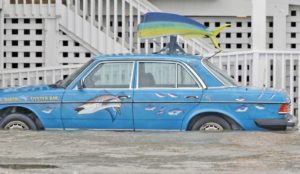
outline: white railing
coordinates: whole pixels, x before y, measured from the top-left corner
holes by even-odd
[[[64,78],[70,74],[75,70],[81,66],[82,65],[73,65],[71,66],[67,66],[49,67],[35,68],[34,70],[30,69],[26,69],[8,70],[0,71],[0,86],[1,88],[12,87],[16,87],[28,85],[47,84],[52,84],[59,80],[60,80]]]
[[[163,37],[154,39],[148,39],[142,40],[137,37],[136,26],[141,22],[142,16],[146,13],[155,11],[157,12],[162,11],[146,0],[95,0],[87,1],[73,0],[75,1],[67,0],[61,2],[62,6],[61,7],[63,19],[62,22],[65,28],[74,33],[86,42],[91,44],[94,48],[98,48],[103,53],[118,53],[122,52],[125,53],[129,52],[134,53],[151,53],[159,50],[164,47],[168,39]],[[179,43],[183,45],[185,51],[189,53],[202,55],[215,51],[212,47],[203,41],[195,39],[187,40],[180,37],[178,39]],[[100,35],[103,31],[107,36]],[[120,44],[122,48],[117,48]],[[97,39],[101,38],[98,42]]]
[[[300,108],[300,101],[299,103],[300,91],[299,89],[300,85],[300,70],[299,72],[300,64],[300,52],[282,51],[249,51],[245,52],[225,53],[216,56],[210,60],[221,68],[238,82],[243,85],[244,85],[273,88],[278,89],[285,90],[289,95],[291,99],[291,113],[298,115],[298,108]]]
[[[100,7],[95,5],[99,2],[95,0],[88,1],[84,0],[83,1],[75,0],[76,1],[66,0],[68,1],[56,2],[61,4],[57,5],[61,11],[62,17],[59,21],[61,30],[65,31],[69,36],[73,36],[79,38],[81,44],[85,44],[95,55],[103,54],[122,53],[129,53],[128,48],[126,48],[126,44],[121,45],[118,38],[111,34],[111,33],[108,29],[103,27],[102,20],[98,19],[102,14],[102,3]],[[81,9],[80,2],[82,2],[82,7]],[[101,3],[104,1],[100,1]],[[110,22],[107,23],[110,24]]]
[[[153,53],[163,48],[168,41],[168,38],[163,37],[152,39],[148,39],[142,40],[137,37],[137,26],[141,21],[144,14],[148,12],[162,11],[146,0],[60,0],[34,0],[30,1],[24,0],[6,0],[4,6],[6,16],[18,18],[20,16],[31,18],[31,17],[44,18],[56,18],[58,26],[57,29],[61,30],[69,35],[70,37],[86,47],[91,52],[96,55],[102,54],[123,53]],[[178,41],[187,53],[202,55],[213,52],[215,48],[213,48],[203,40],[193,39],[186,40],[179,36]]]
[[[267,87],[285,90],[289,95],[291,99],[291,113],[298,115],[298,108],[300,108],[299,95],[300,97],[300,70],[300,52],[280,51],[266,51],[262,52],[250,51],[242,52],[222,53],[210,59],[210,61],[221,68],[229,75],[235,79],[236,81],[245,86],[250,86]],[[52,67],[42,68],[38,68],[34,70],[29,69],[7,70],[0,72],[0,87],[11,87],[27,85],[44,84],[54,83],[58,80],[63,79],[81,65],[69,65],[67,66]]]

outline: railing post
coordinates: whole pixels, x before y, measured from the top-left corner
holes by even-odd
[[[58,42],[57,40],[59,33],[57,30],[57,19],[46,18],[45,20],[44,18],[45,23],[44,28],[45,26],[45,47],[44,58],[45,66],[47,67],[51,66],[55,66],[59,65],[59,61],[56,59],[54,58],[58,58],[58,51],[57,46]]]
[[[55,5],[56,9],[55,10],[56,16],[60,16],[61,14],[61,10],[60,9],[62,2],[61,0],[56,0],[56,4]]]
[[[252,75],[252,85],[250,86],[260,87],[264,87],[266,85],[265,82],[267,80],[265,75],[268,67],[266,67],[266,61],[268,60],[262,58],[261,53],[257,51],[254,51],[253,54],[253,64],[252,70],[253,68]],[[267,78],[269,78],[268,76]]]
[[[4,33],[4,18],[2,6],[3,6],[3,2],[4,1],[0,0],[0,71],[4,70],[3,69],[4,62],[3,49],[3,43],[4,37],[3,39]]]
[[[266,0],[252,0],[252,14],[251,18],[252,22],[252,46],[253,50],[266,50]]]

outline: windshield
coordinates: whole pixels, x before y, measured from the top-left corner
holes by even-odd
[[[62,86],[60,87],[66,88],[76,77],[90,65],[94,60],[95,59],[92,59],[86,63],[70,75],[65,79],[61,81],[59,81],[55,84],[60,86]]]
[[[203,62],[209,71],[218,79],[226,86],[238,86],[238,85],[232,78],[228,76],[226,72],[223,71],[207,60],[204,60]]]

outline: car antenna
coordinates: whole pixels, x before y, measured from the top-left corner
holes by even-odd
[[[213,55],[206,57],[203,58],[208,60],[213,57],[222,52],[224,50],[219,49],[221,50],[216,51]]]

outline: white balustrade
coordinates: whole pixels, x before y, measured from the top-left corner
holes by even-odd
[[[14,87],[18,87],[26,85],[50,84],[52,84],[59,80],[61,80],[67,76],[75,70],[81,66],[82,65],[73,65],[71,66],[67,66],[49,67],[35,68],[34,70],[30,69],[24,69],[8,70],[0,71],[0,88]]]
[[[283,90],[287,92],[291,99],[291,113],[298,115],[298,108],[300,108],[299,95],[300,79],[300,52],[284,51],[261,51],[257,52],[249,51],[247,52],[238,52],[226,53],[220,54],[212,58],[211,57],[211,61],[222,69],[226,71],[226,73],[232,77],[238,82],[243,85],[253,86],[257,86],[270,88],[274,88],[279,90]],[[261,65],[254,64],[255,59],[259,59],[265,64]],[[257,84],[254,82],[260,82],[261,80],[264,84]],[[259,73],[254,73],[255,70]]]

